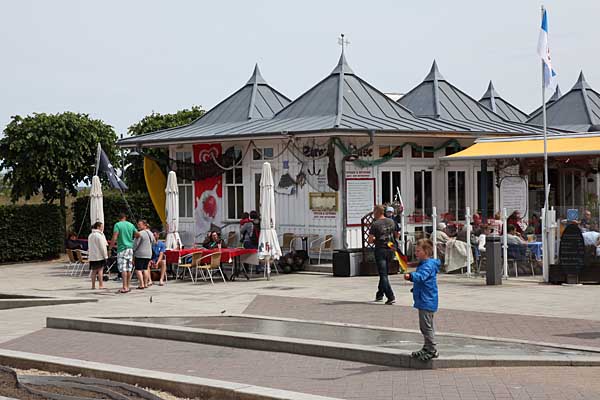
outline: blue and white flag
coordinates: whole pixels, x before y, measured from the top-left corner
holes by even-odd
[[[544,87],[548,90],[554,90],[557,84],[557,74],[552,67],[550,52],[548,44],[548,25],[547,12],[544,8],[542,17],[541,28],[538,41],[537,51],[543,62],[543,79]]]

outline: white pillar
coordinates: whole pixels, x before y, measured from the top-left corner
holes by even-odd
[[[467,275],[471,277],[471,257],[472,253],[471,248],[471,222],[470,207],[466,207],[465,221],[467,234],[466,238],[467,242]]]
[[[437,209],[436,207],[432,207],[432,223],[433,247],[433,258],[437,260]]]
[[[506,208],[503,208],[502,215],[503,238],[503,260],[504,278],[508,278],[508,256],[507,252],[508,248],[507,241],[507,221],[508,217]]]

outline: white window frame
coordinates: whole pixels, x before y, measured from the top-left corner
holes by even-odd
[[[258,148],[253,148],[252,151],[252,160],[255,161],[259,161],[272,160],[275,153],[275,151],[274,147],[262,147]],[[265,156],[265,152],[266,150],[270,150],[271,154],[271,156]],[[259,158],[254,158],[255,153],[259,153]]]
[[[177,178],[177,182],[180,199],[183,199],[184,207],[179,206],[179,218],[192,220],[194,216],[194,182],[182,178],[178,176]],[[190,151],[175,151],[175,159],[180,161],[193,162],[193,153]],[[187,214],[188,206],[190,204],[191,214],[189,215]],[[191,194],[191,198],[188,198],[188,194]]]
[[[449,174],[451,173],[455,175],[456,185],[453,196],[456,203],[456,208],[454,211],[454,217],[456,221],[461,221],[465,218],[459,218],[459,213],[460,205],[458,204],[459,194],[460,189],[458,182],[458,173],[464,173],[464,186],[462,189],[464,193],[463,195],[464,201],[464,206],[463,213],[466,214],[466,207],[468,207],[470,203],[469,198],[468,187],[469,177],[468,170],[465,166],[465,168],[447,168],[445,172],[444,178],[445,182],[444,188],[445,188],[444,192],[446,208],[445,212],[450,212],[450,201],[451,199],[448,192],[449,190]]]
[[[405,177],[404,169],[400,168],[395,168],[380,168],[378,172],[379,174],[379,184],[378,197],[379,203],[384,203],[383,194],[384,189],[383,184],[383,173],[390,173],[390,187],[386,189],[391,191],[391,197],[390,202],[393,202],[396,194],[396,189],[393,185],[393,181],[392,177],[394,173],[400,174],[400,189],[401,195],[406,185],[404,181]]]
[[[232,175],[233,182],[227,182],[227,170],[223,180],[224,194],[225,216],[226,214],[225,220],[232,221],[241,219],[241,214],[243,213],[244,205],[244,167],[243,163],[233,168]],[[238,215],[229,216],[229,187],[235,187],[234,194],[235,192],[234,209],[236,213],[240,210]],[[240,170],[239,177],[240,175],[241,182],[236,182],[236,170]],[[242,149],[235,145],[235,151],[238,155],[242,153]],[[241,186],[241,193],[238,197],[238,190]],[[239,206],[241,203],[241,209]]]

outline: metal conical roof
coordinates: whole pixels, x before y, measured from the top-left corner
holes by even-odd
[[[548,109],[548,107],[562,96],[562,93],[558,84],[557,84],[556,88],[553,94],[546,102],[546,106]],[[536,109],[530,113],[528,119],[530,119],[542,112],[542,108],[541,106]]]
[[[479,103],[496,113],[508,121],[519,122],[525,122],[528,117],[525,113],[505,100],[498,94],[493,85],[492,81],[490,81],[487,90],[479,101]]]
[[[550,105],[546,107],[547,125],[553,127],[581,132],[586,132],[590,130],[597,130],[597,126],[600,125],[600,94],[591,88],[587,82],[582,71],[572,89]],[[539,125],[543,123],[543,116],[540,110],[528,120],[528,123]]]
[[[510,121],[495,113],[447,81],[440,73],[436,62],[434,61],[430,71],[422,83],[418,85],[397,101],[419,117],[430,117],[438,120],[455,124],[470,130],[489,133],[500,132],[541,133],[538,128],[515,122]]]
[[[397,103],[356,75],[348,64],[343,48],[338,63],[329,76],[325,78],[303,94],[275,116],[273,120],[278,121],[294,119],[306,121],[307,126],[314,128],[318,119],[321,129],[370,129],[377,130],[381,129],[414,130],[457,130],[457,127],[426,119],[417,118],[413,113]]]
[[[261,75],[258,65],[257,63],[250,78],[244,86],[211,109],[194,123],[200,125],[227,123],[246,121],[250,120],[270,118],[284,107],[291,102],[288,98],[270,86]]]

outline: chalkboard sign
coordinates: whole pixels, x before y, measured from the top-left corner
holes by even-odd
[[[580,228],[575,224],[568,224],[561,237],[559,252],[559,263],[562,273],[569,275],[576,275],[584,268],[584,257],[585,249],[583,237]]]

